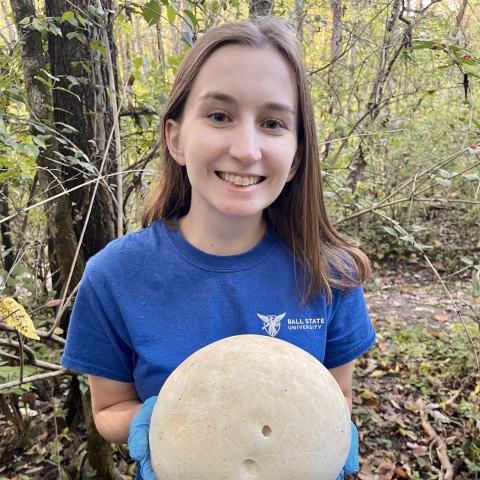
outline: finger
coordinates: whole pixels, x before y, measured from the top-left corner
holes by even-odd
[[[150,455],[149,453],[141,463],[140,472],[143,479],[144,480],[157,480],[157,478],[154,473],[151,464]]]
[[[131,458],[138,461],[142,461],[146,457],[149,452],[148,435],[148,429],[144,428],[133,428],[128,439],[129,450]]]

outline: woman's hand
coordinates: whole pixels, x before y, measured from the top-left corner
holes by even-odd
[[[131,458],[139,462],[139,471],[143,480],[157,480],[151,465],[149,445],[149,433],[151,417],[157,399],[157,395],[146,400],[137,414],[132,420],[130,428],[130,434],[128,438],[128,442]]]

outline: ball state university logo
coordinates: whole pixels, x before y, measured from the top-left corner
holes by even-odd
[[[275,337],[279,331],[281,326],[281,321],[287,313],[285,313],[278,315],[262,315],[257,313],[257,316],[264,322],[262,329],[266,331],[269,336]]]

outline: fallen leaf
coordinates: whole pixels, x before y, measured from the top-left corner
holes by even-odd
[[[379,480],[391,480],[395,472],[395,466],[389,459],[385,458],[380,464],[378,467],[378,476]]]
[[[394,408],[401,410],[401,408],[399,404],[394,400],[393,399],[389,399]]]
[[[417,403],[411,402],[405,402],[404,407],[408,410],[415,412],[416,412],[420,411],[420,407]]]
[[[374,397],[375,396],[373,392],[369,390],[364,390],[360,395],[360,397],[366,400],[368,400]]]
[[[386,316],[385,320],[392,326],[395,326],[396,325],[396,321],[394,317],[390,316]]]
[[[414,441],[416,441],[418,440],[418,436],[412,431],[410,430],[406,430],[406,432],[405,432],[407,437]]]
[[[360,471],[357,475],[360,480],[374,480],[375,478],[374,474],[373,474],[371,465],[367,464],[363,464]]]
[[[365,406],[370,408],[377,409],[380,407],[380,402],[377,400],[373,398],[366,401]]]
[[[428,450],[427,446],[418,446],[412,450],[412,453],[416,458],[427,455],[428,451]]]
[[[445,314],[437,314],[432,317],[437,321],[445,322],[449,320],[449,316]]]
[[[408,479],[409,477],[409,476],[406,470],[402,467],[396,467],[394,471],[394,472],[398,477]]]
[[[378,342],[377,347],[379,348],[382,353],[390,353],[390,348],[386,342]]]
[[[0,303],[0,318],[5,324],[11,326],[26,337],[37,340],[41,339],[37,334],[32,320],[25,310],[23,306],[19,304],[16,300],[10,297],[5,297]]]
[[[49,301],[43,306],[48,307],[54,307],[60,305],[61,301],[60,299],[53,299]]]

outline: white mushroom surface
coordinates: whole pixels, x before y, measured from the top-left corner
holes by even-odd
[[[258,335],[240,335],[215,342],[196,352],[188,358],[170,375],[160,392],[152,417],[149,442],[153,470],[159,480],[336,480],[346,460],[350,442],[350,413],[344,397],[335,379],[322,364],[307,352],[285,341]]]

